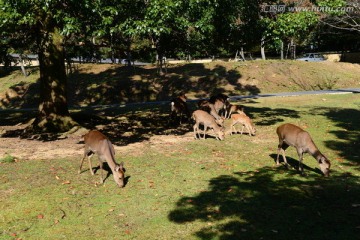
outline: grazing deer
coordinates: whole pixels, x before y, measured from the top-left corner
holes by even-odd
[[[223,127],[220,127],[217,123],[214,117],[205,111],[201,110],[197,110],[193,112],[192,117],[196,122],[194,126],[193,127],[194,131],[195,139],[198,139],[198,134],[201,139],[199,131],[199,124],[201,124],[204,126],[203,139],[205,139],[207,128],[209,127],[213,129],[216,135],[216,139],[221,140],[223,140],[225,135]]]
[[[309,133],[305,131],[299,127],[295,125],[287,123],[282,125],[278,127],[276,131],[279,138],[279,142],[276,162],[279,166],[279,155],[281,150],[283,158],[286,165],[288,165],[285,154],[285,150],[290,146],[292,146],[296,148],[299,158],[299,169],[303,174],[303,165],[302,167],[303,155],[304,153],[308,153],[312,155],[318,162],[321,170],[324,176],[329,176],[329,171],[331,164],[329,160],[319,151],[312,139]]]
[[[84,155],[80,163],[79,174],[80,174],[84,159],[88,157],[89,166],[91,174],[94,175],[91,163],[91,158],[94,154],[98,154],[99,165],[101,169],[101,183],[105,182],[104,181],[103,176],[103,162],[107,162],[108,165],[112,172],[114,179],[116,183],[119,187],[124,187],[124,182],[125,174],[124,163],[117,164],[114,157],[115,153],[114,147],[108,138],[100,132],[96,130],[92,130],[85,134],[84,137],[85,147],[84,151]]]
[[[231,127],[231,136],[233,132],[237,133],[238,132],[235,126],[238,123],[242,125],[241,134],[243,134],[244,127],[245,128],[246,128],[250,136],[254,135],[255,137],[256,131],[255,127],[254,125],[250,118],[243,112],[241,113],[239,113],[231,115],[232,122]]]
[[[180,116],[180,124],[182,123],[183,115],[185,115],[189,120],[190,116],[190,113],[188,109],[188,107],[186,103],[187,98],[184,93],[181,95],[171,100],[171,110],[170,119],[173,120],[174,120],[176,116]]]

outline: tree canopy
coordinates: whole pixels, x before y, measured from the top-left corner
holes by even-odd
[[[354,1],[337,0],[299,1],[286,0],[281,2],[270,0],[126,0],[121,1],[113,0],[104,1],[100,0],[0,0],[0,61],[6,62],[6,54],[13,52],[21,53],[29,52],[38,54],[40,63],[41,101],[39,105],[39,115],[33,126],[44,131],[64,131],[77,124],[70,117],[67,104],[65,60],[71,57],[81,57],[89,59],[107,57],[114,59],[124,57],[130,58],[134,53],[137,57],[150,58],[168,56],[179,58],[206,57],[219,55],[232,56],[240,47],[248,51],[257,51],[266,46],[279,51],[279,44],[284,42],[306,47],[313,41],[314,32],[321,31],[320,24],[359,33],[359,4]],[[349,11],[346,7],[352,7]]]

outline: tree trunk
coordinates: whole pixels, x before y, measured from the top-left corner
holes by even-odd
[[[42,48],[39,52],[40,78],[40,97],[39,112],[38,116],[34,122],[32,127],[36,130],[39,130],[43,132],[64,132],[69,130],[77,124],[70,116],[67,103],[67,93],[66,89],[67,85],[64,50],[63,45],[63,37],[55,30],[44,43]]]
[[[19,54],[19,61],[22,72],[25,77],[29,76],[28,75],[25,68],[24,63],[24,59],[22,58],[22,54]]]
[[[266,60],[265,51],[265,38],[264,35],[261,39],[261,55],[263,60]]]
[[[281,39],[281,45],[280,50],[281,60],[285,59],[284,58],[284,43]]]
[[[243,47],[241,47],[240,56],[241,56],[243,61],[246,61],[245,58]]]

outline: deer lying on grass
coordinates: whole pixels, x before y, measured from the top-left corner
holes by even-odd
[[[216,135],[216,139],[221,140],[223,140],[225,135],[223,127],[220,127],[217,123],[214,117],[205,111],[201,110],[197,110],[193,112],[192,117],[196,122],[194,126],[193,127],[194,131],[195,139],[198,139],[198,134],[200,140],[201,136],[200,138],[199,128],[199,124],[201,124],[204,126],[203,139],[205,139],[206,133],[208,127],[212,128]]]
[[[184,93],[181,95],[171,100],[171,110],[170,119],[173,120],[174,120],[176,116],[180,116],[180,124],[182,123],[183,115],[185,115],[189,120],[190,116],[190,113],[187,106],[186,102],[187,98]]]
[[[103,176],[103,162],[107,162],[108,165],[112,172],[114,179],[116,183],[119,187],[124,187],[124,182],[125,174],[124,163],[117,164],[114,157],[115,153],[114,147],[108,138],[100,132],[96,130],[93,130],[88,132],[88,133],[84,135],[84,140],[85,144],[84,155],[80,163],[79,174],[80,174],[84,159],[88,157],[89,166],[91,174],[94,175],[91,163],[91,158],[94,154],[98,154],[99,165],[101,169],[101,183],[105,182],[104,181]]]
[[[287,123],[282,125],[278,127],[276,131],[279,138],[278,152],[276,162],[279,166],[279,155],[281,150],[286,167],[290,165],[287,162],[285,154],[285,150],[290,146],[292,146],[296,148],[299,158],[299,169],[303,174],[303,165],[302,167],[303,155],[305,153],[310,153],[318,162],[321,170],[324,176],[329,176],[329,170],[331,165],[329,160],[320,152],[314,143],[309,133],[305,131],[299,127],[295,125]]]
[[[238,132],[235,126],[238,123],[242,125],[241,134],[243,134],[244,127],[245,128],[246,128],[250,136],[254,135],[255,137],[256,131],[255,127],[254,125],[250,118],[243,112],[239,113],[231,115],[232,122],[231,127],[231,136],[233,132],[237,133]]]

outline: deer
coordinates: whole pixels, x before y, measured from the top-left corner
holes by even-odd
[[[196,122],[193,127],[195,138],[196,139],[201,138],[199,131],[199,124],[201,124],[204,126],[203,139],[205,139],[207,128],[212,128],[215,133],[217,141],[218,140],[224,140],[225,135],[224,130],[224,128],[219,126],[214,117],[205,111],[201,110],[197,110],[193,112],[192,117],[195,121]]]
[[[231,103],[229,102],[229,98],[227,95],[220,93],[216,95],[210,97],[209,102],[213,104],[215,108],[217,113],[219,113],[221,112],[225,118],[227,106]]]
[[[234,105],[229,103],[226,107],[225,112],[225,119],[229,119],[231,115],[231,114],[236,112],[241,114],[244,113],[244,107],[240,105]]]
[[[103,167],[103,163],[106,162],[111,170],[116,184],[120,187],[124,187],[125,183],[124,184],[125,172],[124,164],[122,161],[120,164],[116,163],[114,155],[115,155],[115,151],[114,147],[109,139],[103,134],[97,130],[92,130],[83,136],[85,145],[84,148],[84,155],[81,161],[78,173],[80,174],[82,167],[84,161],[86,157],[88,158],[89,166],[90,171],[93,176],[94,173],[91,162],[91,158],[94,154],[98,155],[99,164],[101,171],[101,183],[104,184],[103,171],[104,171]]]
[[[289,123],[287,123],[280,126],[275,130],[279,138],[279,141],[277,155],[276,164],[279,165],[279,156],[281,151],[283,159],[287,167],[290,165],[287,162],[285,154],[285,150],[290,146],[292,146],[296,148],[299,158],[299,170],[303,175],[303,168],[302,164],[303,158],[304,153],[308,153],[312,155],[317,161],[324,176],[328,177],[329,175],[331,163],[319,150],[313,141],[309,133],[297,126]]]
[[[249,136],[255,136],[256,132],[255,126],[254,125],[251,119],[243,112],[235,114],[233,114],[231,116],[232,121],[231,128],[231,134],[230,132],[231,136],[233,132],[237,133],[238,132],[235,126],[238,123],[242,125],[241,134],[243,134],[244,127],[245,128],[246,128],[249,134]]]
[[[188,109],[188,107],[186,103],[187,97],[184,95],[186,94],[183,94],[171,100],[171,110],[170,119],[174,120],[175,117],[179,115],[180,115],[180,124],[182,123],[183,115],[186,115],[187,118],[190,118],[190,113]]]
[[[198,102],[198,106],[200,109],[209,113],[214,117],[221,126],[223,126],[224,118],[219,115],[219,111],[224,108],[224,103],[219,99],[215,99],[213,104],[207,100],[201,100]]]

